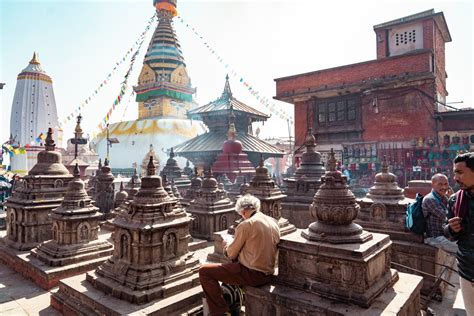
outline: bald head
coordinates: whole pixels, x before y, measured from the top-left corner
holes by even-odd
[[[448,180],[447,176],[443,174],[438,173],[434,175],[433,174],[431,181],[432,185],[432,189],[439,195],[441,196],[445,196],[446,195],[449,188]]]

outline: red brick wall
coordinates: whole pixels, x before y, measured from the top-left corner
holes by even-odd
[[[281,95],[307,92],[309,88],[314,89],[336,86],[352,83],[360,83],[361,81],[376,77],[379,78],[405,74],[425,73],[431,71],[431,59],[432,53],[429,51],[420,51],[410,54],[391,57],[379,60],[375,60],[328,69],[313,72],[280,79],[276,79],[276,93],[277,97]]]
[[[408,141],[416,137],[431,138],[436,139],[436,128],[433,111],[434,107],[432,100],[413,88],[407,87],[367,96],[362,98],[362,125],[364,130],[363,137],[363,141]],[[418,86],[426,93],[432,96],[433,84],[426,84],[423,86]],[[377,95],[378,113],[375,113],[372,103],[373,97]]]
[[[312,117],[311,111],[312,111],[311,101],[307,101],[305,102],[299,102],[295,104],[295,148],[301,146],[304,142],[305,137],[308,129],[311,125],[308,126],[308,121],[310,125],[312,120],[308,120],[308,115]]]
[[[445,55],[445,43],[440,30],[435,23],[434,35],[435,35],[434,45],[435,61],[435,70],[437,85],[437,91],[442,95],[446,96],[447,94],[446,86]]]
[[[384,29],[380,29],[374,32],[376,32],[376,43],[377,55],[377,59],[381,59],[387,57],[387,44],[388,46],[387,39],[387,31]]]
[[[444,117],[440,125],[440,130],[445,131],[466,131],[473,130],[474,128],[474,112],[469,115],[461,116],[449,118]]]

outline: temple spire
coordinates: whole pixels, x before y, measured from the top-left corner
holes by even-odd
[[[223,93],[222,92],[221,99],[228,99],[232,97],[232,92],[230,86],[228,73],[226,76],[226,80]]]
[[[33,56],[29,63],[30,64],[39,65],[40,63],[39,59],[35,51],[33,55]]]

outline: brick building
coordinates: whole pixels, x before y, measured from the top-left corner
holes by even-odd
[[[333,147],[338,157],[356,175],[370,175],[361,181],[371,185],[373,180],[370,176],[377,168],[379,159],[384,155],[388,157],[401,183],[414,178],[428,178],[435,168],[442,168],[441,161],[429,160],[429,153],[448,149],[443,147],[441,118],[450,108],[444,103],[448,94],[446,87],[445,52],[445,43],[452,41],[443,12],[436,13],[432,10],[422,12],[374,26],[376,45],[377,59],[373,60],[276,79],[276,99],[294,104],[295,108],[295,130],[296,148],[303,143],[308,128],[312,128],[318,144],[317,149],[324,155]],[[450,119],[465,121],[464,116],[454,115]],[[472,138],[467,145],[474,146]]]

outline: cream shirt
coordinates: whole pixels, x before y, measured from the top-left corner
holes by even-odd
[[[250,269],[261,271],[268,275],[274,273],[277,255],[277,245],[280,239],[280,233],[278,224],[275,219],[257,211],[253,216],[243,221],[236,227],[234,240],[228,245],[224,247],[224,252],[229,258],[233,260],[237,258],[240,263]]]

